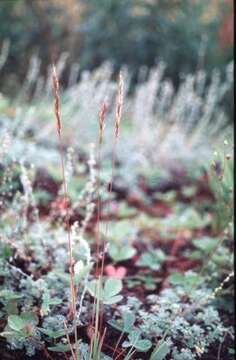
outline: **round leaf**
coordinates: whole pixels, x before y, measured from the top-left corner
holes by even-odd
[[[114,296],[118,294],[122,289],[122,281],[120,279],[110,278],[111,279],[107,279],[104,286],[104,298],[106,299]]]

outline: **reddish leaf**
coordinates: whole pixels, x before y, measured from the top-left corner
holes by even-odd
[[[127,272],[127,269],[125,267],[121,266],[116,268],[112,265],[110,264],[105,267],[105,271],[108,276],[108,277],[112,277],[118,279],[123,279],[125,276]]]

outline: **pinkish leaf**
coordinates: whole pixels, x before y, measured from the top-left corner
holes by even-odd
[[[125,276],[127,272],[127,269],[125,267],[121,266],[116,268],[112,265],[110,264],[105,267],[105,271],[108,276],[108,277],[112,277],[118,279],[123,279]]]

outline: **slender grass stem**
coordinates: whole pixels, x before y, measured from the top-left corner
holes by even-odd
[[[65,220],[67,232],[68,248],[69,261],[70,265],[69,271],[70,275],[70,280],[71,302],[71,312],[73,316],[74,327],[75,343],[76,348],[75,352],[76,360],[78,359],[78,348],[77,350],[78,343],[78,339],[76,319],[77,318],[76,309],[76,296],[73,265],[74,266],[73,254],[72,245],[71,235],[70,216],[70,202],[67,185],[65,173],[65,169],[63,151],[63,145],[61,133],[62,125],[60,107],[59,82],[57,75],[55,66],[53,66],[53,82],[55,102],[54,105],[54,109],[57,125],[57,131],[59,143],[60,160],[61,162],[62,178],[64,197],[64,201],[66,212]]]

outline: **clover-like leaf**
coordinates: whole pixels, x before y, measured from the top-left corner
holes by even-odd
[[[153,250],[146,252],[144,252],[137,263],[138,266],[141,266],[148,267],[153,270],[157,270],[159,269],[162,262],[166,260],[166,256],[164,252],[160,249],[155,249],[157,250]]]
[[[127,332],[128,334],[133,328],[133,327],[135,320],[135,315],[130,311],[124,311],[122,314],[122,320],[117,320],[119,321],[111,320],[107,322],[113,327],[119,331],[123,332],[123,333]]]
[[[136,250],[134,247],[127,245],[125,245],[121,246],[114,243],[111,243],[109,247],[109,254],[112,259],[116,262],[127,260],[131,258],[136,254]]]
[[[119,302],[123,298],[119,293],[122,289],[122,282],[120,279],[110,278],[105,281],[104,288],[102,285],[100,279],[91,281],[88,285],[88,290],[92,296],[97,298],[97,299],[105,304],[113,304]]]
[[[117,295],[122,289],[122,281],[120,279],[110,278],[105,281],[104,290],[104,297],[107,298]]]
[[[141,334],[140,330],[135,330],[131,332],[130,333],[128,337],[128,341],[126,341],[121,345],[124,347],[132,347],[136,349],[137,351],[141,352],[145,352],[149,350],[151,348],[152,344],[150,340],[146,339],[141,339]]]
[[[139,340],[134,346],[137,350],[141,352],[145,352],[147,351],[151,348],[152,344],[150,340],[146,339],[142,340]]]

